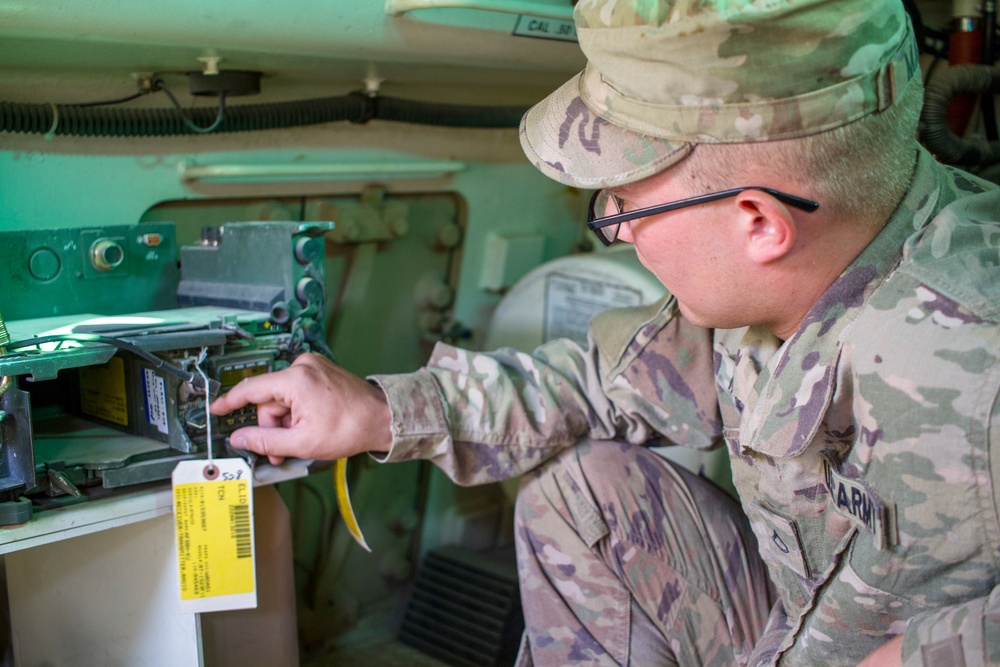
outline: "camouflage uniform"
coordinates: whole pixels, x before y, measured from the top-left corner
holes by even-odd
[[[426,369],[413,375],[379,377],[392,409],[394,444],[387,460],[430,458],[461,484],[489,482],[529,471],[518,500],[518,553],[530,651],[521,664],[742,664],[851,665],[901,632],[907,665],[1000,664],[999,600],[992,601],[1000,560],[997,488],[1000,457],[988,451],[998,429],[1000,278],[1000,198],[995,187],[943,167],[922,151],[908,193],[885,228],[815,304],[793,337],[781,342],[761,327],[708,331],[685,322],[672,298],[650,308],[609,312],[594,319],[590,350],[556,341],[527,356],[510,351],[481,355],[441,345]],[[683,160],[698,143],[737,143],[793,139],[831,130],[890,108],[920,78],[915,42],[899,0],[580,0],[574,15],[588,67],[526,114],[519,138],[530,161],[547,176],[577,188],[608,188],[639,181]],[[726,442],[739,498],[738,510],[707,482],[651,455],[642,445],[659,439],[704,450]]]
[[[533,553],[567,575],[549,582],[547,595],[579,604],[581,626],[598,629],[592,645],[566,639],[580,628],[539,627],[531,649],[563,643],[562,659],[545,658],[545,664],[624,661],[622,628],[585,618],[614,607],[627,616],[617,581],[629,579],[633,599],[662,633],[667,647],[683,661],[657,605],[675,585],[669,567],[692,565],[691,556],[729,545],[699,591],[718,603],[721,594],[711,587],[733,570],[723,564],[753,543],[737,525],[722,535],[713,498],[696,499],[703,490],[670,467],[655,468],[632,448],[622,448],[618,471],[606,446],[564,451],[581,440],[622,440],[638,445],[661,437],[675,444],[706,449],[725,440],[742,509],[749,519],[777,596],[763,630],[752,598],[766,597],[746,559],[718,618],[692,634],[693,662],[718,663],[728,641],[733,663],[817,665],[853,664],[889,638],[904,633],[904,665],[1000,665],[1000,516],[1000,452],[991,452],[1000,432],[1000,328],[1000,196],[996,187],[940,165],[922,150],[908,193],[885,228],[816,303],[797,332],[783,343],[761,328],[706,331],[684,321],[671,298],[651,308],[614,311],[595,317],[589,351],[565,342],[548,343],[529,356],[508,350],[486,355],[439,345],[428,367],[414,374],[374,378],[389,395],[395,443],[386,460],[431,459],[460,484],[482,483],[521,474],[552,458],[530,502],[519,510],[520,523],[562,521],[581,536],[582,554],[531,541],[530,532],[520,531],[522,557]],[[601,486],[605,470],[618,481],[636,473],[628,503],[655,517],[674,511],[715,522],[695,546],[682,535],[631,534],[679,549],[657,567],[655,558],[616,570],[607,563],[628,563],[627,534],[601,535],[600,525],[614,527],[618,519],[592,500],[588,485]],[[671,598],[693,613],[704,609],[697,594]],[[610,599],[591,598],[569,585],[578,580],[597,596],[605,583]],[[660,589],[637,593],[634,583],[645,579]],[[760,634],[741,642],[740,628],[752,628]],[[538,582],[526,571],[528,596]],[[541,495],[562,495],[551,508]],[[670,503],[656,497],[661,491],[674,494]]]

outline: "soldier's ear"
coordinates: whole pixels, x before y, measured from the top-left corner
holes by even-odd
[[[737,195],[736,204],[739,210],[739,222],[745,245],[747,256],[752,262],[763,265],[779,260],[790,252],[795,243],[797,229],[795,219],[788,207],[768,193],[757,190],[747,190]]]

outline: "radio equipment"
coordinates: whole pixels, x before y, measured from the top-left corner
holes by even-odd
[[[208,414],[205,400],[249,377],[285,368],[302,352],[328,353],[324,331],[325,271],[324,235],[334,223],[248,222],[206,227],[200,245],[177,249],[173,226],[169,223],[81,230],[0,232],[0,247],[10,269],[8,280],[18,288],[0,293],[1,312],[18,314],[0,326],[0,524],[21,523],[47,507],[62,506],[168,479],[177,461],[214,455],[253,455],[227,450],[226,438],[234,429],[257,422],[252,405],[220,418]],[[149,304],[150,310],[126,310]]]

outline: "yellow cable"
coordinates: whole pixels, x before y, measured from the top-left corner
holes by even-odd
[[[347,458],[336,460],[333,472],[335,488],[339,511],[350,533],[359,545],[370,553],[372,549],[367,545],[353,510],[350,499],[347,482]]]

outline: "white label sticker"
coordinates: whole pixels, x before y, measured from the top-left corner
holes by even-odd
[[[590,322],[593,316],[609,308],[640,305],[643,296],[639,290],[618,284],[586,279],[553,273],[548,276],[546,280],[544,342],[560,338],[567,338],[585,346]]]
[[[143,374],[146,411],[146,416],[148,423],[154,426],[162,433],[168,434],[166,390],[164,379],[160,377],[151,369],[143,369]]]
[[[562,20],[526,15],[519,15],[512,34],[516,36],[529,37],[574,42],[578,41],[576,28],[573,20]]]

